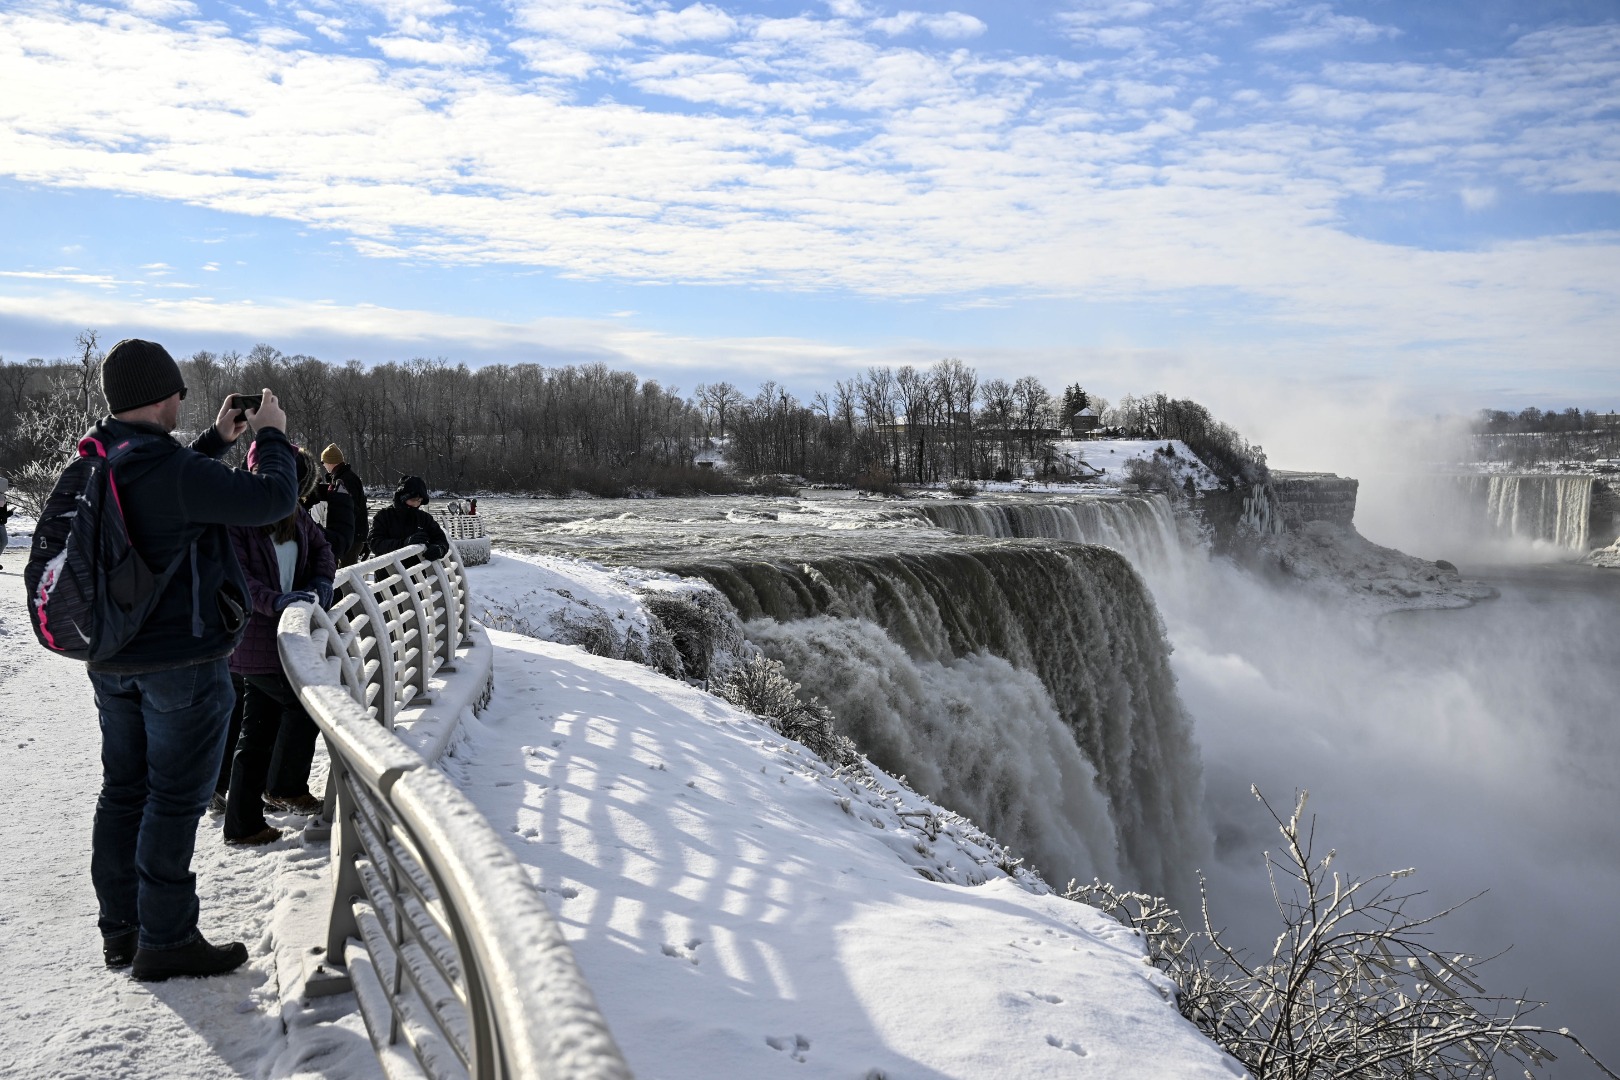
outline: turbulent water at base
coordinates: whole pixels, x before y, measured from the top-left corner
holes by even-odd
[[[1454,478],[1462,490],[1465,519],[1475,520],[1492,535],[1504,538],[1544,542],[1573,551],[1584,552],[1590,547],[1589,532],[1594,480],[1590,476],[1474,475]]]
[[[1200,815],[1200,767],[1189,720],[1176,694],[1163,630],[1148,590],[1123,556],[1104,548],[1051,543],[981,542],[917,552],[859,553],[806,560],[710,560],[665,568],[705,578],[728,597],[743,619],[749,637],[834,710],[840,725],[880,766],[905,774],[919,790],[960,811],[1026,855],[1051,880],[1099,875],[1182,896],[1207,842]]]

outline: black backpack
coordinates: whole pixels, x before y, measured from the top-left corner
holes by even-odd
[[[79,457],[63,471],[39,518],[24,576],[31,622],[41,644],[57,654],[81,661],[98,662],[114,657],[134,639],[188,554],[195,558],[196,542],[181,550],[161,573],[154,573],[130,541],[111,465],[135,448],[162,439],[156,435],[133,435],[109,447],[89,434],[78,443]]]

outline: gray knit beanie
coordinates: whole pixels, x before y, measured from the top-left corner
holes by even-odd
[[[101,373],[102,387],[110,413],[115,414],[161,401],[185,389],[184,379],[176,362],[160,344],[140,339],[125,339],[114,345],[103,360]]]

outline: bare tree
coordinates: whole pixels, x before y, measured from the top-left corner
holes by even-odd
[[[1207,889],[1203,895],[1201,932],[1187,933],[1178,912],[1162,899],[1098,883],[1078,888],[1071,882],[1064,896],[1097,906],[1145,935],[1151,961],[1177,983],[1179,1011],[1262,1080],[1361,1080],[1365,1078],[1485,1078],[1504,1060],[1537,1069],[1556,1057],[1547,1044],[1560,1038],[1573,1045],[1612,1080],[1620,1080],[1573,1035],[1525,1020],[1544,1003],[1484,992],[1479,969],[1489,960],[1441,950],[1430,943],[1431,927],[1462,905],[1421,916],[1408,909],[1422,893],[1404,892],[1398,883],[1416,871],[1398,870],[1363,880],[1330,868],[1336,854],[1314,855],[1315,821],[1302,822],[1307,793],[1301,792],[1287,821],[1253,788],[1284,840],[1282,853],[1265,855],[1272,896],[1282,925],[1269,954],[1256,960],[1230,945],[1212,921]]]

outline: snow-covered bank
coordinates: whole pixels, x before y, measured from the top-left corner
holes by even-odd
[[[871,1077],[1094,1076],[1102,1077],[1233,1076],[1243,1071],[1178,1015],[1170,985],[1144,961],[1140,939],[1099,913],[1018,883],[985,859],[987,853],[953,817],[879,773],[875,789],[836,774],[806,751],[705,693],[630,663],[585,654],[575,648],[497,632],[496,696],[447,766],[497,828],[506,831],[562,923],[622,1047],[640,1075],[668,1078],[806,1075]]]

